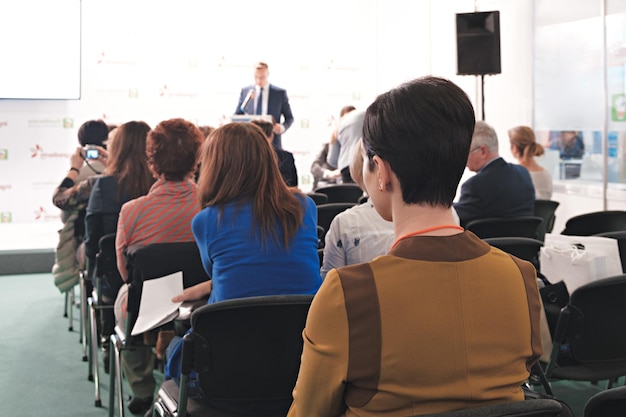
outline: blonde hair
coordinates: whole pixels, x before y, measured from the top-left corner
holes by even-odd
[[[353,146],[351,151],[352,153],[352,157],[349,166],[350,176],[361,189],[361,190],[365,190],[363,174],[363,153],[361,152],[362,148],[362,139],[359,139]]]
[[[536,156],[540,156],[544,154],[544,149],[542,145],[536,142],[534,131],[529,126],[517,126],[509,129],[508,133],[511,145],[515,146],[515,147],[523,159],[527,159]]]

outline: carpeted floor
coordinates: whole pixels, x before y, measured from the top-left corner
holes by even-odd
[[[51,273],[0,276],[0,315],[6,318],[1,322],[0,353],[0,416],[25,417],[39,416],[62,417],[101,417],[108,416],[109,379],[100,365],[102,409],[94,407],[94,383],[87,380],[87,363],[82,361],[82,352],[79,340],[79,309],[74,306],[74,332],[68,332],[68,319],[63,317],[64,307],[64,298],[54,286]],[[605,388],[605,380],[596,386],[581,382],[560,381],[552,383],[555,395],[568,403],[574,410],[576,417],[583,417],[582,411],[588,398]],[[128,387],[125,387],[125,394],[129,393]],[[132,416],[127,410],[126,416]]]
[[[0,314],[5,318],[0,325],[1,334],[0,341],[0,416],[27,417],[41,416],[60,417],[108,417],[109,376],[105,374],[101,362],[100,367],[102,409],[94,407],[94,383],[88,380],[87,362],[83,362],[79,331],[80,327],[79,318],[80,310],[74,306],[73,332],[68,332],[69,322],[64,316],[64,296],[55,288],[51,273],[41,274],[0,275]],[[125,385],[125,395],[130,392]],[[127,416],[133,415],[126,411]]]

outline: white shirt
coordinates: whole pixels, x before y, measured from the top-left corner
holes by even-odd
[[[267,112],[268,106],[269,88],[269,84],[268,84],[263,87],[263,90],[261,108],[262,109],[261,114],[264,115],[268,114]],[[257,85],[255,85],[255,105],[254,110],[256,115],[256,109],[257,109],[260,93],[261,88]]]
[[[544,169],[540,171],[529,171],[530,176],[534,186],[536,199],[550,200],[552,196],[553,188],[552,177],[547,170]]]
[[[393,223],[386,221],[379,216],[370,200],[364,203],[353,207],[337,215],[333,220],[326,235],[323,260],[321,271],[322,279],[331,269],[353,264],[370,261],[378,256],[386,254],[390,249],[394,239]]]

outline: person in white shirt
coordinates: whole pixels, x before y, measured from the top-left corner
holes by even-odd
[[[362,262],[367,262],[378,256],[386,254],[393,243],[394,238],[392,222],[384,220],[376,211],[369,197],[366,202],[351,208],[337,215],[333,220],[325,237],[325,243],[321,274],[323,279],[331,269]],[[362,176],[363,154],[360,139],[353,148],[352,160],[349,166],[351,176],[361,189],[365,189]]]

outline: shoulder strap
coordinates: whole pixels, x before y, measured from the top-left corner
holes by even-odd
[[[380,308],[377,291],[372,270],[369,264],[365,263],[342,268],[338,272],[344,293],[349,329],[349,357],[347,375],[348,382],[345,391],[345,401],[348,406],[361,407],[369,402],[376,393],[380,376],[382,342]]]

